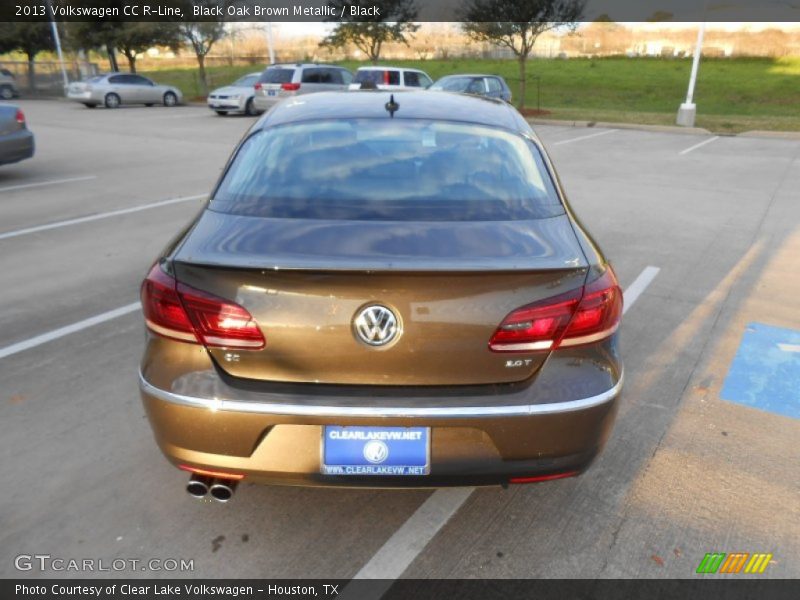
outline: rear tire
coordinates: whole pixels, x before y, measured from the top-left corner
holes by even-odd
[[[0,98],[4,100],[11,100],[14,96],[14,92],[11,86],[7,85],[3,85],[0,89]]]
[[[247,100],[245,108],[245,115],[250,116],[254,116],[258,115],[258,112],[254,105],[253,97]]]
[[[224,116],[228,114],[228,111],[222,110],[217,110],[215,111],[217,115]]]
[[[90,109],[93,109],[97,107],[97,104],[93,103],[84,103],[84,106]]]
[[[119,108],[121,101],[120,97],[115,93],[110,93],[105,96],[104,101],[106,108]]]
[[[164,106],[168,107],[172,107],[176,106],[178,101],[175,93],[171,92],[166,92],[163,97]]]

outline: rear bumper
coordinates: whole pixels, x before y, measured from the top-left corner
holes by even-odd
[[[240,99],[231,99],[229,98],[225,99],[209,98],[207,100],[207,105],[209,109],[216,111],[233,111],[244,112],[248,98]]]
[[[104,102],[104,97],[102,93],[96,90],[90,90],[86,91],[68,91],[67,96],[68,100],[85,104],[99,104]]]
[[[256,109],[263,112],[266,112],[287,96],[281,96],[279,93],[274,96],[267,96],[256,94],[253,98],[253,104]]]
[[[0,165],[14,163],[32,157],[35,151],[35,145],[33,133],[26,129],[25,129],[0,137]]]
[[[565,401],[524,404],[505,404],[502,396],[486,396],[480,405],[419,406],[416,398],[394,399],[392,405],[353,406],[344,401],[336,405],[312,396],[298,397],[293,403],[266,393],[260,402],[249,393],[241,399],[226,396],[218,385],[208,385],[207,393],[190,395],[160,388],[139,373],[141,395],[159,447],[171,463],[216,471],[243,473],[247,480],[258,483],[321,486],[396,487],[429,487],[506,484],[511,478],[584,471],[602,448],[611,431],[622,387],[621,372],[613,385],[600,393]],[[325,425],[431,427],[430,474],[426,476],[333,476],[320,473],[322,432]]]

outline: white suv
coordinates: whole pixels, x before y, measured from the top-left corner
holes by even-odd
[[[346,90],[352,79],[352,74],[346,69],[334,65],[307,63],[281,64],[271,65],[264,70],[254,87],[255,91],[253,101],[256,111],[265,112],[281,100],[293,96],[328,91]]]
[[[424,71],[409,68],[386,66],[374,66],[370,67],[362,67],[357,70],[353,82],[349,87],[350,91],[364,88],[385,90],[406,89],[424,89],[432,85],[433,81]]]

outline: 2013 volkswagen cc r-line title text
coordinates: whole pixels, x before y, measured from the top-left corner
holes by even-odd
[[[623,297],[611,267],[571,211],[544,148],[520,114],[504,102],[452,94],[371,92],[323,93],[282,102],[260,120],[240,142],[203,211],[162,253],[143,282],[141,294],[148,335],[140,372],[141,395],[160,448],[171,462],[192,474],[187,490],[194,495],[230,499],[239,480],[281,484],[398,487],[500,484],[546,480],[580,474],[598,453],[611,431],[623,377],[616,337]]]

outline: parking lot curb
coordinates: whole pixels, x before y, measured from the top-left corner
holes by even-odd
[[[526,120],[531,124],[562,126],[579,128],[580,127],[592,128],[590,127],[621,129],[627,129],[656,132],[676,133],[698,135],[710,135],[711,132],[703,128],[645,124],[605,122],[601,121],[569,120],[544,119],[540,118],[527,118]]]
[[[800,140],[800,131],[779,131],[757,130],[753,130],[737,134],[741,137],[763,137],[768,138]]]

